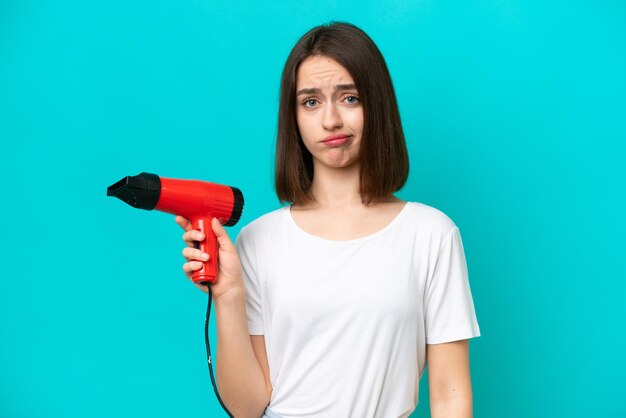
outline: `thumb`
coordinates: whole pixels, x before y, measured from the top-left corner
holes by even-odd
[[[220,250],[231,251],[235,248],[234,247],[225,229],[216,218],[212,218],[212,228],[218,241],[219,246]]]

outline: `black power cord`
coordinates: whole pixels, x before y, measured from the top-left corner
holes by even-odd
[[[204,331],[205,329],[205,340],[207,356],[208,367],[211,381],[215,394],[221,406],[230,418],[233,418],[233,416],[227,408],[223,402],[219,394],[215,380],[213,371],[209,335],[209,324],[210,314],[212,302],[212,291],[210,286],[208,286],[208,300]]]

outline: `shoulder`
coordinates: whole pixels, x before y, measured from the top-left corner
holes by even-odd
[[[448,234],[457,227],[450,217],[440,210],[436,208],[417,202],[407,201],[404,211],[406,211],[405,222],[409,223],[423,231],[425,230],[435,234],[443,236]]]
[[[238,235],[237,240],[240,241],[250,241],[259,239],[270,236],[273,230],[275,230],[277,225],[279,225],[284,218],[288,207],[282,207],[263,215],[255,219],[243,227]]]

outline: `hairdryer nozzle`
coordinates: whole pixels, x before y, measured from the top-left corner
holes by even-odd
[[[159,199],[161,190],[161,182],[159,176],[144,172],[136,176],[128,176],[112,185],[107,188],[107,196],[113,196],[118,198],[131,206],[141,209],[150,210],[154,209]]]

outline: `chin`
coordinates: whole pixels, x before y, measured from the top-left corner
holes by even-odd
[[[325,163],[325,165],[331,168],[335,168],[339,169],[344,168],[348,168],[352,167],[356,165],[356,161],[352,160],[345,160],[343,161],[330,161]]]
[[[353,165],[357,163],[357,159],[352,155],[348,155],[344,152],[334,152],[331,150],[322,160],[324,164],[330,167],[337,168],[345,168]]]

